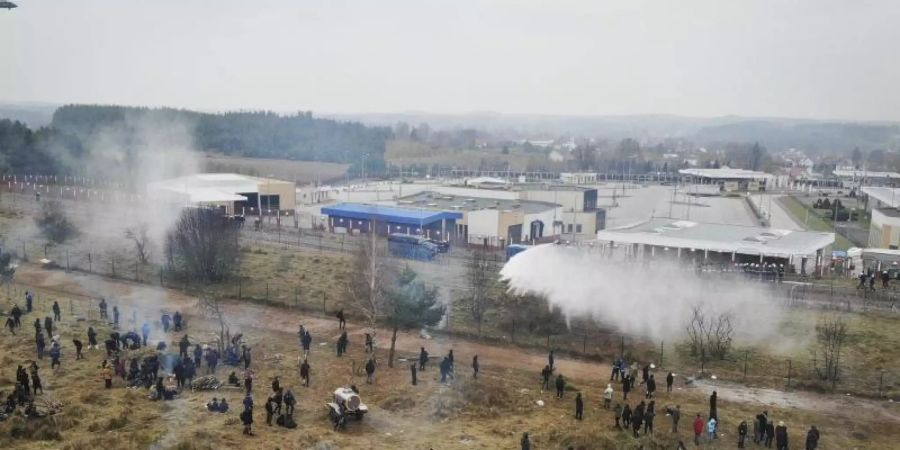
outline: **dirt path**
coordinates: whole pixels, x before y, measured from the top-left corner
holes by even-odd
[[[20,267],[16,274],[17,282],[31,286],[98,298],[102,296],[115,299],[113,303],[119,305],[124,322],[130,318],[130,311],[137,308],[150,317],[159,317],[163,308],[170,311],[177,309],[187,312],[196,312],[197,299],[177,291],[123,281],[111,280],[91,275],[58,271],[48,271],[29,265]],[[548,362],[546,353],[528,351],[514,347],[499,347],[466,340],[439,336],[429,340],[423,339],[415,332],[398,333],[396,345],[398,357],[417,357],[420,347],[425,346],[434,364],[436,358],[442,357],[452,348],[461,367],[469,367],[472,355],[479,355],[479,362],[482,367],[513,367],[535,371],[535,384],[539,382],[540,369]],[[227,304],[226,309],[233,332],[239,332],[241,327],[274,330],[295,335],[300,324],[310,329],[313,336],[313,346],[326,341],[333,344],[340,335],[336,319],[310,316],[291,310],[235,301]],[[566,376],[584,380],[601,380],[610,373],[610,366],[598,363],[569,359],[557,355],[555,367]],[[346,328],[353,344],[362,345],[367,328],[350,323]],[[390,331],[386,329],[376,329],[376,344],[383,348],[389,347]]]
[[[708,380],[699,380],[694,382],[694,390],[701,392],[708,397],[715,390],[719,398],[723,400],[746,403],[753,402],[768,406],[808,410],[842,417],[851,413],[855,415],[864,414],[869,417],[874,416],[881,420],[900,423],[900,411],[897,404],[884,401],[880,402],[851,396],[831,395],[825,395],[800,391],[782,391],[774,389],[749,387],[731,383]]]
[[[172,290],[120,281],[109,280],[91,275],[44,270],[27,264],[19,268],[16,274],[17,282],[58,292],[97,297],[103,295],[114,298],[126,318],[133,307],[155,318],[162,309],[173,310],[196,311],[197,298]],[[748,387],[730,383],[701,380],[684,389],[706,397],[715,389],[722,400],[808,410],[845,417],[857,417],[862,410],[885,421],[900,423],[900,410],[896,404],[853,397]],[[477,354],[482,367],[510,367],[535,371],[535,384],[539,384],[539,371],[546,363],[546,353],[517,348],[488,345],[464,339],[443,337],[427,340],[420,338],[417,332],[399,334],[396,345],[398,357],[415,358],[421,346],[425,346],[433,358],[445,355],[452,347],[461,367],[468,368],[471,356]],[[336,319],[307,316],[290,310],[246,303],[230,302],[226,308],[236,332],[242,327],[271,330],[294,334],[301,323],[312,331],[315,346],[325,341],[332,345],[340,334]],[[589,382],[603,388],[611,368],[604,364],[558,357],[556,363],[559,372],[571,378]],[[353,345],[361,345],[366,329],[350,323],[347,328]],[[379,347],[388,347],[390,335],[388,330],[376,329],[376,337]]]

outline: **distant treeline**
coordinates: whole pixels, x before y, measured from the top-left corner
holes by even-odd
[[[76,136],[85,142],[110,129],[136,133],[142,131],[135,128],[156,124],[179,124],[188,128],[193,137],[196,150],[215,152],[235,156],[348,163],[358,166],[365,157],[368,171],[382,169],[386,142],[393,134],[389,127],[368,127],[360,123],[314,118],[311,112],[303,112],[292,115],[281,115],[271,112],[246,112],[204,113],[180,109],[90,105],[67,105],[56,109],[50,127]]]
[[[22,122],[0,119],[0,172],[5,173],[36,174],[69,174],[77,172],[77,162],[85,154],[84,149],[79,139],[73,135],[60,132],[52,128],[44,127],[37,130],[30,129]]]

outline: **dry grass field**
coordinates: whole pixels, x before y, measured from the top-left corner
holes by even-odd
[[[342,179],[346,172],[348,165],[334,163],[311,161],[301,161],[278,159],[250,158],[229,156],[214,154],[204,154],[201,161],[201,166],[204,171],[211,172],[233,172],[247,175],[265,177],[272,174],[274,178],[292,181],[301,184],[316,182],[325,183]]]
[[[413,333],[403,334],[398,341],[398,356],[412,358],[419,346],[426,346],[435,358],[454,348],[457,362],[457,379],[445,385],[438,382],[434,366],[420,375],[419,386],[410,386],[408,365],[399,362],[393,370],[386,366],[385,331],[378,331],[376,384],[366,385],[361,369],[366,359],[361,336],[365,329],[350,321],[350,354],[338,359],[332,350],[339,333],[334,318],[302,314],[287,309],[235,301],[227,305],[232,330],[242,332],[254,355],[256,413],[253,437],[243,437],[238,419],[242,390],[228,387],[214,392],[183,392],[176,401],[156,402],[148,400],[143,390],[126,389],[118,378],[112,390],[104,390],[97,371],[103,358],[102,350],[88,351],[85,360],[75,361],[70,341],[93,324],[103,337],[110,326],[97,320],[96,303],[88,298],[102,292],[123,311],[123,329],[131,329],[131,311],[138,310],[154,325],[150,343],[163,339],[173,346],[181,333],[162,334],[158,322],[159,311],[179,309],[188,315],[187,332],[193,341],[209,342],[215,325],[197,314],[195,299],[170,290],[26,266],[21,269],[13,298],[27,287],[37,292],[37,313],[26,317],[20,334],[13,336],[5,331],[0,338],[0,390],[9,391],[16,366],[34,358],[30,318],[48,314],[51,299],[61,299],[65,316],[55,332],[63,336],[62,368],[54,375],[47,360],[40,361],[46,394],[37,397],[62,401],[63,412],[49,419],[13,418],[0,424],[0,444],[5,448],[41,449],[136,448],[170,448],[395,449],[516,449],[521,432],[528,431],[537,449],[608,449],[673,448],[679,438],[689,443],[690,416],[706,412],[706,397],[711,386],[689,387],[678,381],[674,393],[657,395],[656,435],[637,439],[615,429],[611,413],[600,408],[600,396],[609,372],[605,365],[560,357],[559,372],[569,377],[570,387],[562,401],[539,389],[538,371],[546,355],[513,347],[488,345],[441,336],[425,341]],[[810,423],[822,430],[822,449],[894,449],[900,434],[896,410],[861,400],[837,398],[842,407],[816,408],[807,403],[748,397],[736,403],[723,393],[718,404],[722,421],[720,439],[701,448],[734,448],[736,425],[766,408],[774,419],[786,421],[795,449]],[[355,383],[372,411],[362,422],[351,422],[346,431],[332,431],[324,405],[334,387]],[[296,430],[266,426],[261,405],[273,376],[281,376],[282,385],[293,390],[298,399]],[[296,331],[300,323],[313,330],[312,384],[308,389],[298,385]],[[660,411],[679,403],[684,414],[679,435],[670,433],[668,418]],[[233,410],[225,415],[207,413],[202,406],[214,396],[227,398]],[[582,392],[587,402],[584,422],[572,418],[575,391]],[[473,381],[468,368],[471,356],[477,353],[482,364],[482,376]],[[216,374],[223,380],[232,369],[221,365]]]

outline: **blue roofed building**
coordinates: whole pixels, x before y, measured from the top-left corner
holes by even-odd
[[[353,233],[368,233],[374,229],[376,233],[383,235],[398,233],[402,234],[423,235],[428,238],[445,241],[449,241],[456,233],[456,221],[462,218],[463,214],[459,212],[428,209],[420,209],[356,203],[342,203],[322,208],[320,213],[328,217],[328,226],[331,231],[343,231]]]

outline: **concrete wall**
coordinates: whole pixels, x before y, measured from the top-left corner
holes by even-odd
[[[294,183],[277,180],[266,181],[264,180],[259,182],[258,186],[259,194],[262,195],[279,195],[279,205],[281,210],[295,210],[297,206],[296,193],[296,186]],[[263,207],[265,207],[265,203],[263,203]]]

